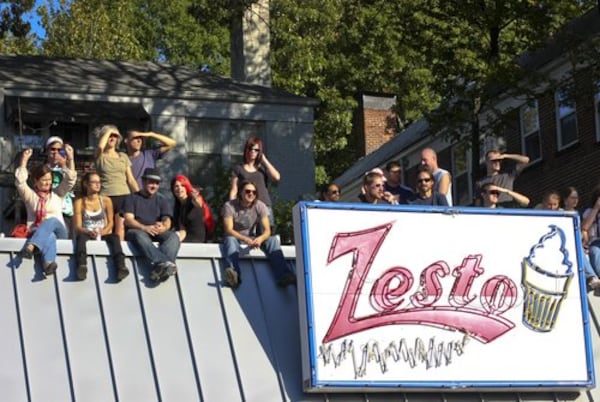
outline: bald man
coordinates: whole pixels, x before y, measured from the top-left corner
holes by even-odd
[[[453,206],[452,189],[452,185],[451,174],[447,170],[443,169],[438,166],[437,155],[435,151],[431,148],[424,148],[421,153],[421,164],[428,167],[433,174],[435,181],[434,191],[435,191],[445,196],[449,206]]]

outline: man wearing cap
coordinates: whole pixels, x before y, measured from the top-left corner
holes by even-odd
[[[475,184],[480,195],[485,183],[491,183],[499,187],[507,189],[509,191],[499,194],[498,205],[506,208],[515,207],[526,207],[529,203],[525,204],[518,198],[513,196],[513,192],[514,182],[516,178],[527,165],[530,162],[528,156],[517,154],[503,154],[496,150],[491,150],[486,153],[486,169],[487,175]],[[516,166],[509,172],[501,172],[501,160],[511,160],[516,162]]]
[[[164,154],[176,146],[176,141],[165,135],[152,132],[143,132],[131,130],[127,134],[127,153],[132,164],[131,168],[139,187],[142,188],[142,173],[148,168],[155,168],[157,160],[162,158]],[[147,137],[158,141],[163,144],[159,148],[151,149],[144,149],[144,141]]]
[[[63,139],[57,136],[50,136],[45,143],[46,158],[46,162],[52,171],[52,189],[54,189],[61,183],[63,176],[63,165],[73,172],[75,172],[74,151],[72,147],[67,144],[65,146]],[[71,223],[73,215],[73,201],[74,195],[72,192],[68,192],[63,199],[62,212],[67,231],[70,235],[71,229]],[[64,160],[67,164],[63,164]]]
[[[176,273],[177,269],[175,262],[180,245],[180,240],[176,233],[171,230],[171,210],[166,199],[158,193],[161,178],[156,168],[146,168],[142,177],[142,190],[128,196],[125,201],[123,209],[126,229],[125,238],[145,257],[152,263],[153,268],[149,278],[155,282],[166,280],[170,276]],[[157,242],[158,248],[152,243]]]

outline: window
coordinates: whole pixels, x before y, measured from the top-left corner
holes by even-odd
[[[453,205],[470,205],[472,200],[472,194],[469,165],[470,167],[469,146],[465,141],[452,146],[452,167],[453,189]]]
[[[556,106],[557,126],[558,150],[563,149],[577,142],[578,138],[577,129],[577,122],[575,101],[570,91],[566,88],[561,88],[556,93]]]
[[[228,186],[228,179],[230,175],[230,167],[241,162],[243,157],[243,149],[245,142],[249,136],[254,135],[264,139],[264,124],[256,122],[206,119],[208,120],[189,120],[187,130],[188,169],[190,180],[195,184],[203,188],[203,192],[207,198],[218,197],[222,191],[227,191],[219,186]]]
[[[595,116],[595,121],[596,137],[597,141],[600,141],[600,81],[595,82],[594,106]]]
[[[538,104],[536,100],[527,103],[520,108],[520,123],[521,135],[522,153],[530,158],[531,163],[542,159],[541,151],[541,140],[539,124]]]

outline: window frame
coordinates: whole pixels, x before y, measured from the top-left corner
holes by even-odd
[[[574,97],[564,88],[560,88],[555,91],[554,101],[555,100],[556,133],[557,139],[557,150],[560,151],[565,149],[579,142],[578,123],[576,101]],[[569,142],[563,144],[564,138],[564,134],[562,124],[564,120],[571,117],[575,118],[574,119],[575,138]],[[562,97],[561,94],[565,94],[572,100],[572,106],[564,106],[564,101],[568,99]],[[563,109],[572,109],[566,113]]]
[[[594,95],[594,106],[595,126],[595,131],[596,141],[600,143],[600,80],[599,80],[594,83],[595,88]]]
[[[543,160],[542,147],[542,143],[539,114],[539,104],[536,98],[525,103],[519,107],[519,122],[520,126],[521,148],[522,154],[530,157],[530,163],[534,163]],[[531,153],[528,152],[527,144],[527,140],[533,136],[537,137],[538,145],[538,152],[539,156],[537,158],[533,158]],[[535,110],[535,116],[534,127],[526,131],[525,113],[530,110]]]

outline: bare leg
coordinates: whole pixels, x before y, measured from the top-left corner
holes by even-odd
[[[120,241],[124,241],[125,234],[124,219],[121,215],[117,213],[114,218],[114,223],[115,221],[113,232],[118,236]]]

